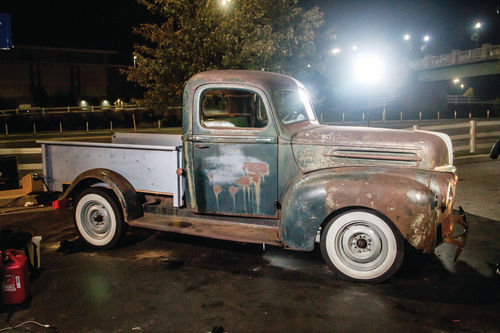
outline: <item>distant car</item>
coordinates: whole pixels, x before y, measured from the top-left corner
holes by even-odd
[[[490,152],[490,158],[493,159],[497,159],[500,153],[500,140],[498,140],[493,146]]]

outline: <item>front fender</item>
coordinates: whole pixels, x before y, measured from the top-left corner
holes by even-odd
[[[280,228],[280,236],[286,247],[298,250],[313,250],[315,237],[320,226],[329,217],[350,208],[366,208],[374,210],[382,214],[392,221],[407,241],[417,249],[429,252],[435,247],[436,222],[440,213],[440,209],[435,209],[438,205],[438,197],[430,190],[431,173],[414,170],[362,167],[340,168],[322,170],[300,175],[288,189],[283,198]]]
[[[127,222],[143,215],[142,209],[136,191],[127,179],[121,175],[109,169],[98,168],[88,170],[79,175],[71,184],[68,188],[57,200],[62,200],[67,197],[74,197],[83,190],[97,183],[104,183],[110,187],[121,204],[124,220]]]

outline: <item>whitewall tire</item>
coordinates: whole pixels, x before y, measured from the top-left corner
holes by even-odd
[[[115,199],[103,189],[93,188],[89,188],[80,194],[75,205],[75,224],[82,239],[89,245],[98,249],[108,249],[116,245],[120,238],[124,229],[122,216]]]
[[[367,282],[382,282],[391,277],[401,266],[404,256],[404,240],[397,228],[389,221],[376,213],[368,210],[359,209],[342,213],[328,222],[321,235],[321,251],[324,259],[331,269],[341,277],[348,280]]]

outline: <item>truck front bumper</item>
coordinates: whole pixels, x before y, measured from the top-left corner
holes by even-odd
[[[466,215],[462,207],[459,207],[458,215],[452,213],[448,217],[448,221],[451,231],[443,238],[443,242],[451,244],[457,247],[455,254],[454,261],[456,261],[465,246],[468,237],[469,229],[467,221]]]

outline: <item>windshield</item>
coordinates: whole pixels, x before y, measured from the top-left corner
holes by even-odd
[[[316,118],[310,101],[306,90],[300,87],[296,89],[284,89],[274,90],[273,95],[274,103],[277,109],[278,116],[283,124],[289,124],[304,121],[316,122]]]

